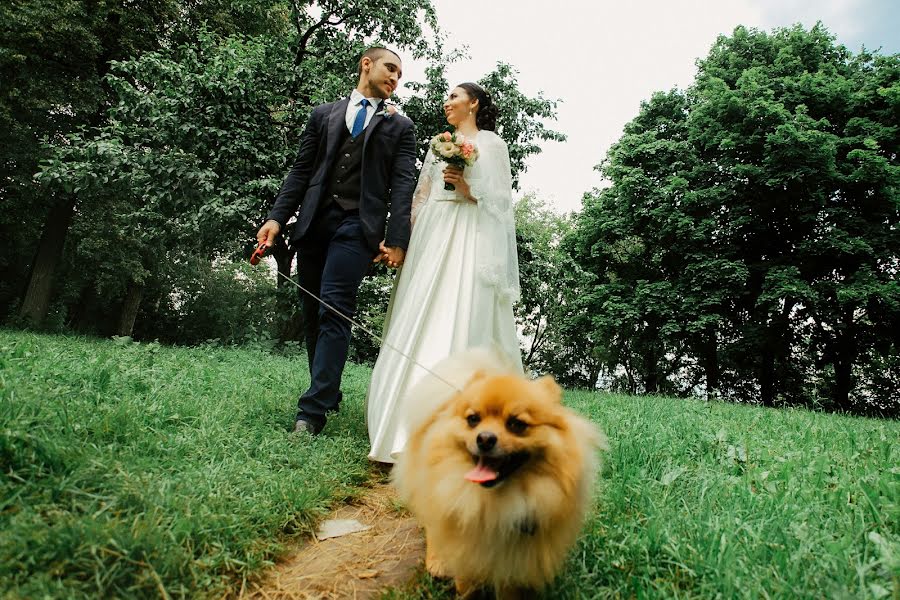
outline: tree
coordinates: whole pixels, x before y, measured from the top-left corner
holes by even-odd
[[[115,73],[106,79],[115,98],[102,126],[73,135],[55,145],[56,155],[47,165],[41,180],[58,194],[79,199],[79,214],[97,225],[77,246],[93,252],[104,235],[103,222],[141,223],[142,243],[116,246],[124,254],[108,261],[110,273],[132,273],[131,281],[120,281],[113,294],[135,315],[145,278],[158,272],[162,261],[171,260],[167,248],[203,254],[209,258],[239,246],[236,240],[248,237],[262,219],[289,163],[311,103],[341,96],[356,80],[356,61],[365,37],[377,32],[418,47],[422,40],[416,16],[432,9],[404,0],[392,0],[366,4],[367,16],[360,17],[361,8],[352,3],[321,3],[322,18],[293,2],[293,11],[276,12],[297,26],[298,39],[262,32],[249,39],[206,33],[173,48],[117,64]],[[292,258],[283,243],[276,253],[285,275],[289,275]],[[264,12],[249,10],[251,24],[270,23]],[[385,22],[371,19],[374,14],[399,12]],[[117,269],[118,263],[144,266],[135,270]],[[120,320],[127,330],[134,317]]]
[[[741,302],[741,336],[752,343],[757,358],[750,362],[757,375],[761,402],[804,401],[805,376],[797,371],[793,355],[798,344],[805,344],[817,368],[834,373],[825,378],[832,407],[849,410],[854,366],[879,336],[877,321],[894,319],[897,242],[897,168],[898,128],[896,102],[898,56],[880,57],[864,52],[855,57],[819,24],[808,31],[799,26],[768,33],[738,28],[730,38],[720,38],[700,67],[695,91],[699,99],[691,117],[692,136],[703,159],[716,165],[718,177],[708,179],[706,186],[724,186],[728,189],[729,243],[738,248],[749,275]],[[810,319],[814,325],[811,339],[804,340],[801,324]]]
[[[523,363],[526,369],[554,374],[560,383],[570,387],[593,388],[596,383],[600,366],[595,353],[596,345],[592,340],[585,322],[584,298],[591,286],[591,278],[571,257],[564,245],[566,237],[572,226],[573,216],[557,214],[538,198],[532,195],[526,195],[515,204],[516,233],[521,287],[521,301],[514,306],[517,323],[526,340]]]
[[[541,142],[552,141],[565,141],[565,135],[549,128],[544,121],[555,119],[558,101],[548,100],[539,92],[536,97],[529,97],[520,90],[515,69],[508,64],[498,63],[495,69],[476,82],[486,89],[491,95],[500,112],[497,122],[497,133],[507,144],[509,149],[514,188],[518,189],[519,176],[526,170],[526,158],[542,151]],[[419,159],[423,160],[428,148],[428,142],[435,134],[451,128],[445,120],[442,107],[451,87],[446,78],[446,67],[463,55],[458,51],[443,55],[440,48],[431,53],[431,63],[426,69],[426,82],[413,82],[407,85],[415,93],[403,103],[404,112],[416,123],[420,152]]]
[[[645,103],[601,167],[613,186],[587,196],[572,244],[575,258],[599,279],[591,300],[594,327],[603,341],[606,368],[624,370],[631,390],[689,393],[695,390],[768,405],[799,403],[849,411],[886,404],[864,389],[881,389],[861,360],[890,366],[896,346],[888,332],[897,323],[898,205],[898,56],[852,55],[819,24],[808,31],[799,26],[767,33],[738,27],[730,37],[722,36],[699,64],[697,80],[687,92],[658,93]]]
[[[609,378],[621,369],[627,381],[623,387],[630,392],[661,393],[681,392],[671,379],[683,367],[680,354],[672,361],[671,354],[682,344],[690,326],[696,328],[698,324],[684,313],[687,287],[677,285],[706,231],[693,213],[699,198],[691,195],[688,182],[698,164],[687,140],[686,124],[688,99],[682,92],[656,93],[651,100],[642,104],[640,114],[626,126],[624,135],[610,150],[601,168],[602,173],[615,183],[612,187],[587,195],[572,241],[575,259],[597,278],[597,286],[589,295],[593,324],[602,342],[600,352]],[[700,313],[696,317],[707,324],[708,314]],[[695,310],[708,303],[690,307]]]
[[[109,111],[107,123],[91,136],[72,134],[65,145],[57,146],[57,156],[46,163],[40,178],[51,189],[90,197],[93,201],[81,208],[77,225],[82,233],[73,249],[78,263],[97,262],[86,285],[96,286],[97,297],[123,298],[123,310],[116,333],[129,336],[147,278],[161,271],[163,263],[187,255],[211,257],[238,247],[259,207],[260,198],[275,193],[279,182],[269,176],[286,160],[281,129],[271,110],[285,101],[269,84],[285,77],[279,58],[266,43],[231,39],[221,43],[209,35],[201,39],[199,48],[184,45],[174,53],[149,53],[136,60],[117,64],[108,79],[118,101]]]
[[[34,185],[32,178],[40,162],[51,154],[41,140],[64,145],[64,136],[82,128],[101,126],[109,106],[111,90],[103,83],[113,61],[120,61],[182,41],[195,39],[201,26],[220,33],[259,33],[262,27],[275,34],[283,33],[284,20],[278,18],[281,0],[258,0],[251,2],[156,0],[135,6],[123,0],[102,1],[70,0],[63,2],[40,0],[17,0],[0,8],[0,74],[5,82],[0,97],[0,141],[5,155],[0,166],[0,197],[9,208],[0,219],[6,253],[10,269],[0,269],[11,276],[0,283],[0,303],[8,306],[19,292],[24,293],[19,314],[35,323],[43,320],[50,305],[58,262],[62,256],[66,235],[78,205],[87,200],[70,193],[53,194]],[[28,280],[24,291],[15,282]]]
[[[42,139],[55,140],[81,126],[97,124],[102,113],[105,94],[101,82],[110,61],[123,59],[130,53],[153,48],[157,42],[156,36],[144,36],[151,22],[166,19],[170,3],[147,3],[137,10],[123,10],[122,3],[32,0],[4,3],[0,10],[0,77],[4,82],[0,94],[0,147],[4,148],[0,166],[0,196],[6,209],[1,219],[3,247],[0,269],[5,274],[0,291],[0,302],[8,307],[23,290],[17,282],[26,280],[30,270],[30,282],[22,307],[22,315],[40,322],[48,308],[53,285],[53,274],[74,209],[74,203],[70,197],[49,197],[33,184],[32,177],[46,153],[41,146]]]
[[[302,123],[297,115],[306,115],[311,104],[330,94],[343,81],[342,91],[351,78],[355,80],[355,58],[361,51],[365,39],[376,34],[389,43],[395,42],[418,49],[424,46],[418,19],[424,14],[426,21],[433,22],[433,11],[429,3],[422,4],[408,0],[379,0],[374,3],[340,2],[321,2],[310,6],[295,1],[261,0],[237,3],[226,0],[192,2],[162,1],[148,5],[147,13],[130,12],[113,3],[103,5],[116,33],[127,32],[143,44],[141,51],[161,49],[171,53],[170,60],[179,61],[178,49],[197,45],[199,32],[206,29],[213,37],[243,34],[254,36],[277,56],[287,44],[291,55],[283,58],[283,68],[289,77],[278,77],[283,86],[272,91],[287,96],[288,100],[269,107],[280,112],[286,125]],[[56,266],[71,218],[75,211],[89,211],[94,198],[80,189],[78,194],[64,192],[56,187],[56,212],[49,220],[32,269],[31,284],[22,305],[22,314],[39,322],[47,312]],[[95,104],[91,119],[76,120],[76,124],[102,128],[109,114],[108,106],[117,101],[110,96],[112,90],[97,83],[86,94]],[[97,57],[96,81],[101,82],[113,59],[127,58],[137,46],[123,44],[118,37],[99,37],[93,47],[90,38],[85,45],[90,48],[108,43],[124,49],[121,54],[102,54]],[[59,99],[34,112],[36,121],[55,111],[67,112],[65,91]],[[287,146],[294,146],[302,126],[281,137]],[[34,18],[34,27],[39,29],[46,20],[44,11]],[[50,141],[58,147],[73,143],[57,136]],[[83,3],[71,2],[79,14],[89,12]],[[80,138],[87,139],[99,132],[87,129]],[[84,63],[84,57],[75,54],[74,61]],[[295,36],[288,35],[292,24],[296,32]],[[125,15],[129,21],[120,26]],[[326,70],[337,65],[338,70]]]

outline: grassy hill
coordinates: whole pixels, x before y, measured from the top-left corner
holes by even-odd
[[[307,444],[288,435],[295,399],[307,380],[305,358],[277,356],[255,349],[161,347],[157,345],[0,331],[0,595],[7,597],[177,597],[222,596],[256,574],[295,536],[305,535],[330,506],[357,493],[368,472],[363,405],[369,370],[351,364],[345,376],[345,402],[324,435]],[[569,392],[566,401],[598,422],[611,438],[595,510],[565,572],[546,596],[554,598],[665,597],[899,598],[900,589],[900,422],[684,400]],[[424,579],[416,588],[392,593],[396,597],[428,597],[445,589]]]

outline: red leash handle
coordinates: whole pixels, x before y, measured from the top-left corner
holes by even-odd
[[[250,264],[253,265],[259,264],[258,263],[265,253],[268,248],[268,245],[264,243],[260,243],[256,249],[253,253],[250,258]]]

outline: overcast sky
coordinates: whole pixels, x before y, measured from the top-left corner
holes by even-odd
[[[738,24],[767,30],[800,22],[810,28],[818,19],[851,50],[882,48],[882,53],[900,53],[900,0],[628,0],[622,1],[578,0],[434,0],[439,23],[447,35],[449,48],[467,46],[471,59],[452,64],[448,72],[450,85],[480,78],[493,69],[498,60],[512,64],[519,72],[520,89],[531,96],[542,90],[547,98],[559,98],[558,120],[548,124],[569,137],[565,143],[547,142],[542,153],[529,159],[527,172],[521,178],[522,192],[535,191],[560,211],[579,210],[583,194],[604,182],[593,167],[601,161],[610,145],[620,137],[624,125],[638,113],[640,102],[649,98],[654,91],[688,87],[695,76],[695,60],[705,56],[719,34],[730,34]],[[424,80],[424,65],[404,56],[404,80]]]

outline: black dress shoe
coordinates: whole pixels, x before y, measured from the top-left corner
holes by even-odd
[[[315,428],[310,422],[300,419],[295,422],[293,433],[305,433],[314,436],[318,435],[318,430],[317,432]]]

